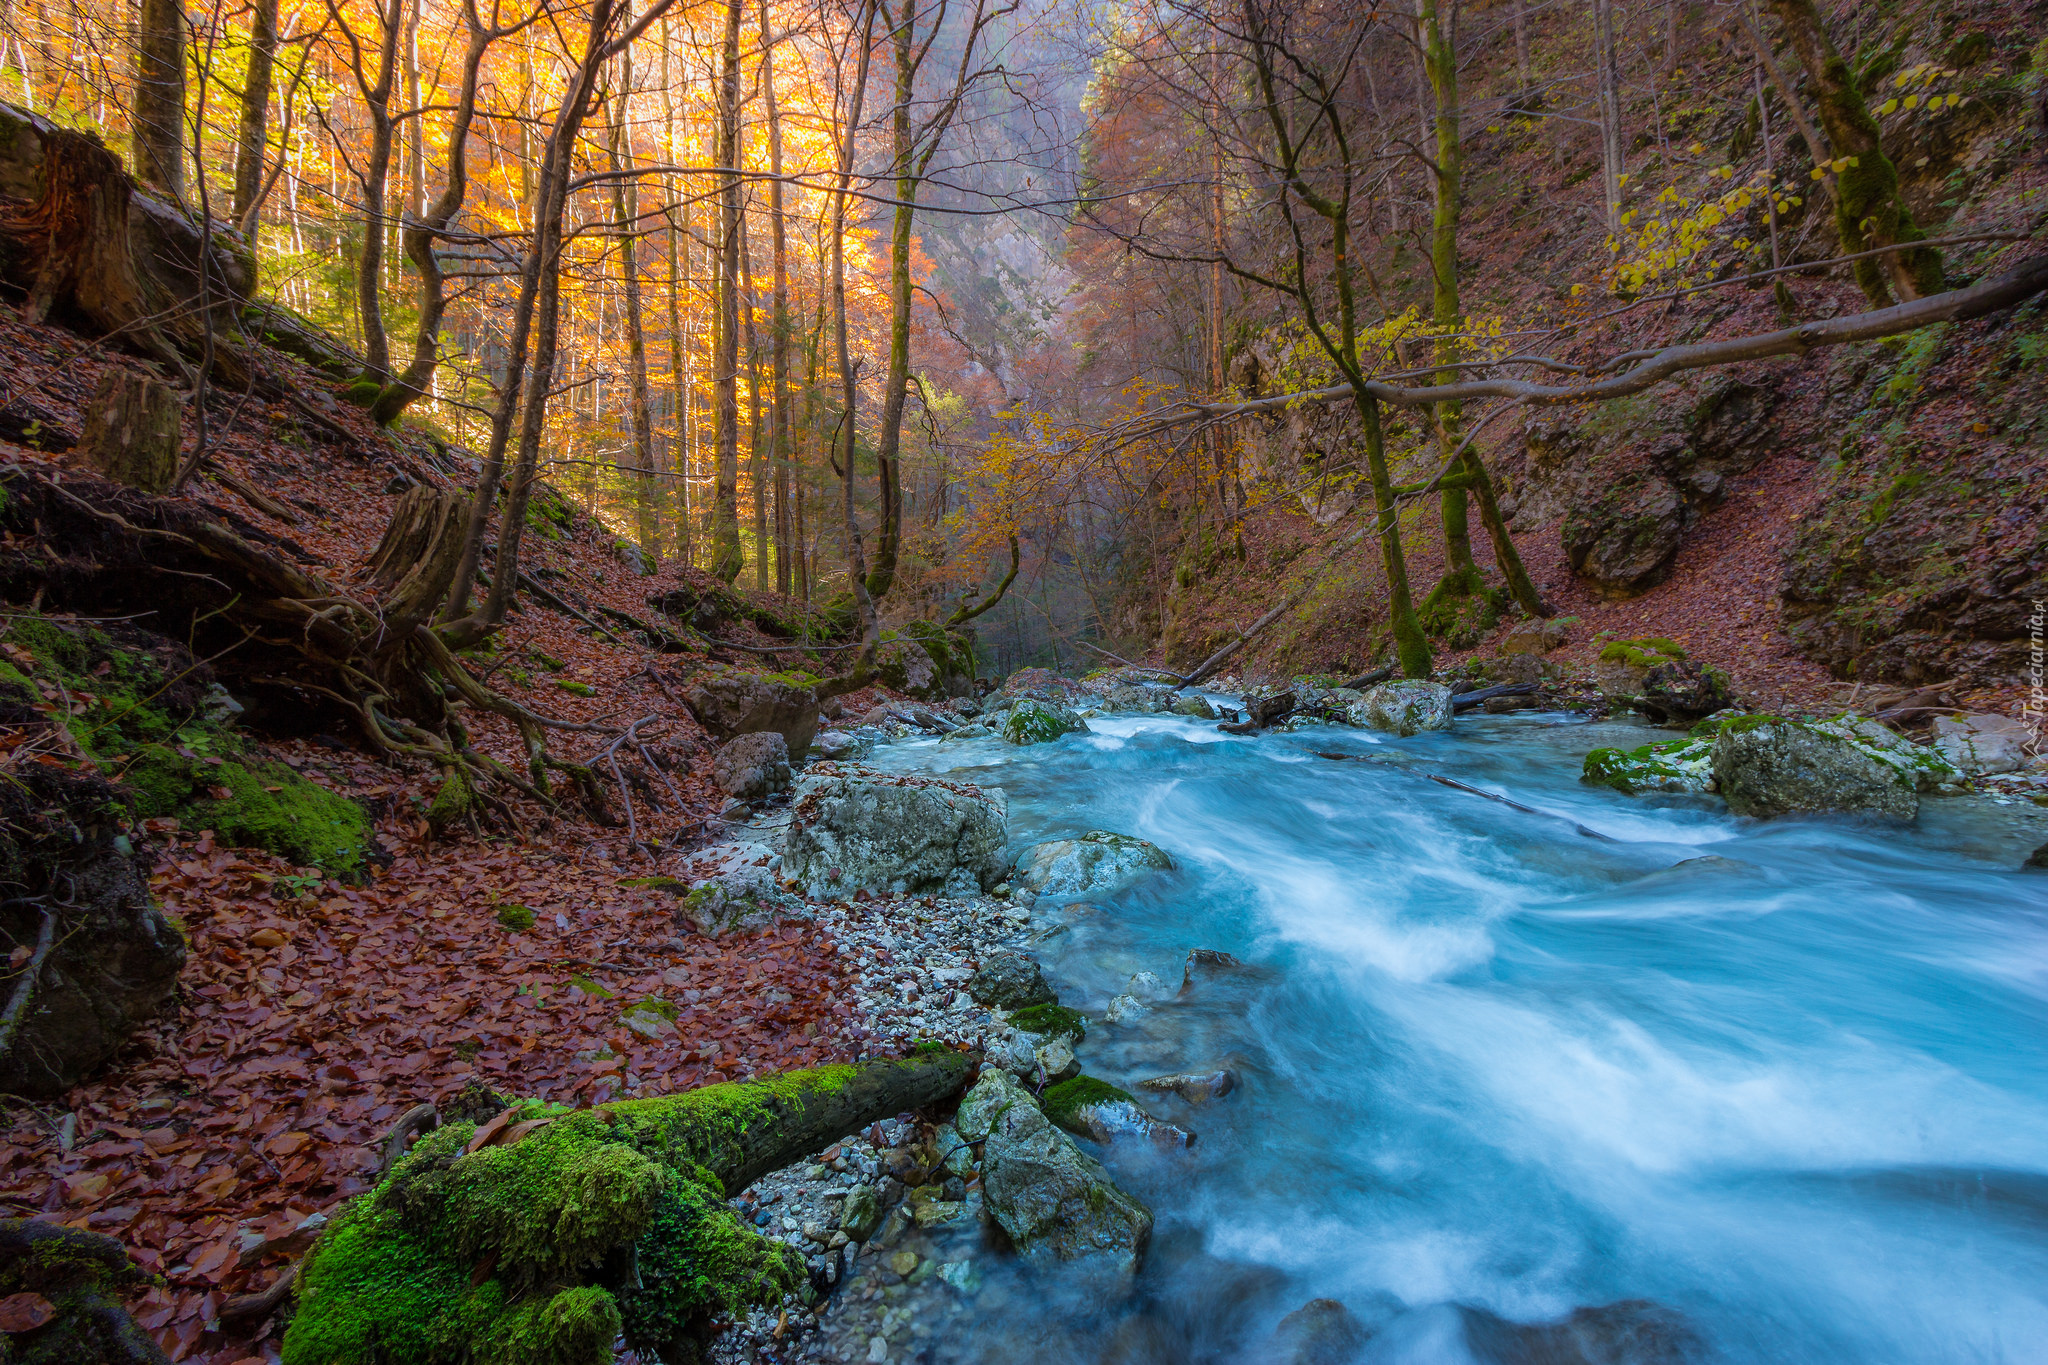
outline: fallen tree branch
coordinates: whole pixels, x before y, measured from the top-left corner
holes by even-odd
[[[268,1288],[259,1292],[231,1297],[220,1307],[219,1316],[222,1321],[267,1317],[278,1309],[288,1297],[298,1275],[298,1267],[294,1265],[288,1267]]]
[[[413,1107],[400,1116],[381,1141],[382,1153],[379,1178],[387,1175],[405,1155],[410,1139],[421,1130],[430,1131],[440,1125],[437,1108],[432,1103],[423,1103]]]
[[[1448,777],[1432,773],[1422,773],[1421,776],[1445,786],[1494,801],[1521,812],[1537,815],[1571,824],[1580,835],[1607,842],[1617,842],[1614,838],[1563,816],[1526,805],[1496,793],[1489,792]]]
[[[1536,683],[1510,683],[1492,686],[1454,695],[1451,700],[1451,706],[1454,713],[1465,711],[1494,697],[1531,694],[1540,689]]]

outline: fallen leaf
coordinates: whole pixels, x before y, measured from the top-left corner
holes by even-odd
[[[288,941],[286,935],[273,928],[263,928],[251,934],[248,941],[252,946],[267,949],[283,947]]]
[[[51,1319],[55,1311],[54,1304],[34,1292],[21,1292],[0,1299],[0,1332],[19,1333],[32,1331],[42,1326]]]

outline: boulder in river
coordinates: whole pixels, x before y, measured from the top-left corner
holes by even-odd
[[[1452,694],[1446,685],[1425,680],[1408,679],[1380,684],[1368,690],[1363,700],[1348,707],[1345,715],[1353,724],[1406,737],[1424,731],[1449,729],[1452,722]]]
[[[1010,707],[1001,724],[1000,735],[1006,742],[1020,746],[1054,741],[1067,734],[1087,731],[1087,725],[1078,715],[1061,704],[1025,697],[1019,699]]]
[[[1073,839],[1051,841],[1037,845],[1020,861],[1016,880],[1038,895],[1073,896],[1106,893],[1126,885],[1150,871],[1172,869],[1171,857],[1151,843],[1127,835],[1099,830],[1087,832]]]
[[[1146,1206],[1116,1186],[1105,1171],[1047,1118],[1030,1096],[999,1068],[986,1067],[959,1107],[954,1124],[964,1139],[983,1142],[982,1170],[985,1205],[1021,1255],[1031,1260],[1098,1261],[1125,1275],[1134,1274],[1154,1223]]]
[[[1195,947],[1186,954],[1181,992],[1185,994],[1201,980],[1240,970],[1244,967],[1243,962],[1232,954],[1221,950]]]
[[[2022,865],[2022,870],[2048,872],[2048,842],[2035,849]]]
[[[731,796],[744,801],[756,801],[787,788],[791,779],[788,745],[781,734],[771,730],[738,735],[720,746],[714,757],[714,777],[719,787]]]
[[[1194,1142],[1193,1133],[1156,1119],[1142,1109],[1128,1092],[1093,1077],[1077,1074],[1045,1090],[1041,1098],[1044,1114],[1062,1128],[1104,1144],[1137,1137],[1163,1148],[1185,1148]]]
[[[1198,693],[1188,693],[1178,698],[1173,704],[1173,713],[1205,720],[1214,720],[1218,718],[1217,712],[1213,704],[1205,697]]]
[[[1039,965],[1028,957],[1013,953],[997,953],[989,956],[966,984],[967,992],[979,1003],[992,1009],[1021,1010],[1032,1006],[1049,1005],[1057,1000],[1056,993],[1044,979]]]
[[[1917,816],[1919,788],[1954,772],[1945,759],[1861,718],[1846,716],[1830,721],[1805,721],[1769,715],[1747,715],[1720,721],[1712,768],[1719,789],[1734,814],[1762,817],[1804,813],[1862,813],[1909,821]]]
[[[1583,760],[1582,780],[1611,787],[1630,794],[1652,791],[1707,793],[1717,788],[1713,771],[1714,737],[1690,737],[1656,742],[1630,750],[1611,747],[1589,751]]]
[[[819,715],[818,703],[813,691],[778,678],[737,672],[707,676],[693,683],[683,697],[693,714],[714,736],[723,739],[754,732],[773,731],[782,735],[789,755],[805,755],[816,731]]]
[[[1002,881],[1007,866],[1003,852],[1008,837],[1007,798],[1001,789],[819,763],[797,782],[790,807],[790,823],[785,836],[783,872],[813,898],[844,897],[859,889],[894,894],[937,892],[964,894],[988,890]]]

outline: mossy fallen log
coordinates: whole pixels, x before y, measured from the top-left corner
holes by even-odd
[[[298,1307],[283,1345],[286,1365],[432,1365],[486,1360],[501,1365],[604,1365],[616,1339],[668,1362],[692,1360],[707,1322],[753,1305],[770,1306],[806,1283],[797,1253],[743,1225],[724,1200],[760,1176],[882,1117],[932,1104],[961,1090],[977,1065],[970,1056],[930,1046],[905,1059],[834,1066],[578,1111],[539,1101],[520,1102],[483,1125],[457,1121],[420,1140],[377,1186],[337,1216],[298,1273]]]
[[[121,1243],[100,1234],[39,1221],[0,1219],[0,1300],[20,1295],[37,1295],[49,1304],[49,1317],[38,1326],[0,1335],[0,1360],[23,1365],[69,1365],[89,1361],[110,1365],[168,1365],[168,1357],[128,1314],[120,1299],[147,1286],[151,1279],[132,1263]]]

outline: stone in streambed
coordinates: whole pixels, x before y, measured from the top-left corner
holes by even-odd
[[[1179,1073],[1152,1078],[1137,1083],[1139,1089],[1156,1093],[1171,1093],[1190,1103],[1198,1104],[1210,1102],[1230,1093],[1236,1087],[1236,1077],[1230,1070],[1221,1068],[1209,1071]]]
[[[849,896],[856,890],[897,894],[924,892],[969,893],[993,888],[1004,876],[1003,848],[1008,836],[1007,799],[1003,790],[830,764],[816,766],[795,785],[784,847],[784,873],[814,899]]]
[[[968,1140],[983,1132],[983,1190],[987,1208],[1023,1257],[1031,1260],[1092,1261],[1126,1275],[1134,1273],[1151,1234],[1152,1216],[1143,1204],[1117,1187],[1100,1165],[1084,1154],[1001,1069],[988,1066],[962,1103],[954,1124]]]
[[[1205,720],[1214,720],[1218,718],[1216,710],[1212,703],[1199,694],[1189,694],[1181,697],[1173,704],[1173,713]]]
[[[1543,1365],[1692,1365],[1709,1359],[1705,1344],[1681,1314],[1648,1300],[1627,1300],[1596,1307],[1581,1307],[1560,1321],[1545,1323],[1515,1323],[1483,1309],[1459,1306],[1465,1345],[1477,1360],[1505,1365],[1542,1361]]]
[[[1363,700],[1352,704],[1344,710],[1345,717],[1352,724],[1405,737],[1426,731],[1449,729],[1452,723],[1451,691],[1447,686],[1426,680],[1408,679],[1378,685],[1368,690]]]
[[[966,984],[967,991],[979,1003],[993,1009],[1013,1010],[1056,1002],[1057,995],[1046,982],[1037,963],[1019,954],[997,953],[988,957]]]
[[[1165,1148],[1185,1148],[1193,1143],[1193,1133],[1158,1120],[1141,1109],[1129,1093],[1085,1074],[1052,1086],[1043,1093],[1042,1100],[1045,1115],[1062,1128],[1105,1144],[1126,1138],[1141,1138]]]
[[[854,1241],[864,1242],[874,1235],[882,1220],[883,1212],[873,1186],[857,1185],[847,1196],[843,1203],[840,1218],[840,1230]]]
[[[1197,948],[1189,951],[1185,959],[1183,981],[1180,991],[1184,994],[1194,987],[1198,981],[1244,969],[1242,961],[1230,953],[1215,949]]]
[[[1817,723],[1774,716],[1743,716],[1721,722],[1712,762],[1716,783],[1734,814],[1767,818],[1786,814],[1859,813],[1906,821],[1916,818],[1920,782],[1954,770],[1944,759],[1855,716]]]
[[[1172,860],[1165,852],[1149,842],[1115,832],[1095,830],[1071,839],[1051,841],[1034,846],[1022,859],[1017,870],[1017,881],[1038,895],[1071,896],[1110,893],[1153,871],[1172,869]]]
[[[1934,738],[1932,747],[1965,776],[1973,777],[2016,771],[2025,766],[2028,760],[2028,747],[2034,743],[2034,732],[2020,721],[1999,714],[1967,714],[1958,716],[1937,718],[1933,723]]]
[[[1000,727],[1000,735],[1006,742],[1021,746],[1054,741],[1069,733],[1086,732],[1088,727],[1074,712],[1058,704],[1020,697],[1009,710]]]

